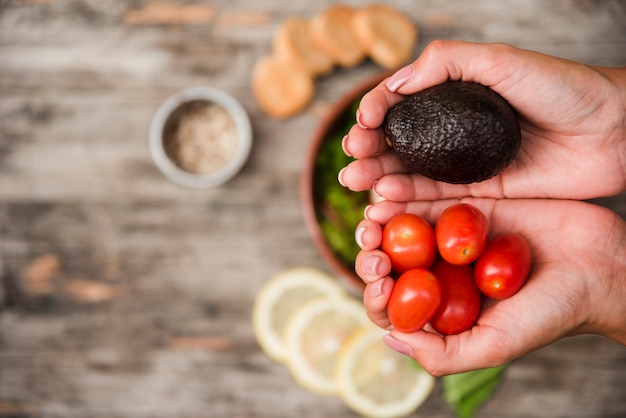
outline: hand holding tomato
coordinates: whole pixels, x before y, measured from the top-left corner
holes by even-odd
[[[534,262],[530,277],[518,293],[505,300],[487,299],[471,332],[444,336],[424,330],[408,333],[392,330],[386,341],[400,352],[411,356],[434,376],[499,365],[565,337],[582,333],[598,333],[626,345],[626,333],[622,322],[626,314],[626,306],[622,303],[626,295],[626,279],[623,274],[626,270],[626,230],[623,220],[609,210],[585,202],[552,200],[516,200],[466,199],[484,213],[488,213],[491,232],[497,235],[514,230],[527,239],[532,248]],[[396,214],[406,212],[418,214],[433,225],[444,209],[454,203],[445,201],[404,203],[384,201],[368,209],[367,218],[361,224],[360,244],[362,249],[357,258],[356,271],[365,282],[364,302],[369,318],[381,327],[390,329],[391,325],[387,312],[387,304],[394,287],[389,260],[379,248],[382,226]],[[609,272],[621,272],[622,276],[608,276]],[[603,270],[598,270],[598,260],[602,260]]]
[[[387,307],[388,318],[395,329],[404,332],[416,332],[429,322],[433,328],[442,334],[456,334],[470,329],[474,324],[480,311],[481,293],[496,299],[508,298],[517,292],[525,281],[530,269],[531,259],[530,247],[522,236],[511,233],[498,236],[488,243],[488,221],[479,209],[467,203],[458,203],[446,208],[438,219],[434,231],[426,220],[415,214],[403,213],[394,216],[383,226],[380,250],[389,258],[393,270],[400,275],[394,285]],[[432,269],[428,272],[437,254],[437,248],[440,259]]]

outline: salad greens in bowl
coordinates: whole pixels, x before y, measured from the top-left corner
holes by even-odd
[[[304,219],[308,230],[318,250],[330,266],[346,283],[350,289],[360,294],[364,288],[364,284],[354,271],[354,262],[359,250],[354,237],[356,227],[363,218],[363,210],[369,204],[370,192],[353,192],[338,184],[337,173],[354,159],[344,154],[341,144],[343,138],[355,123],[355,116],[361,97],[385,78],[386,74],[379,74],[359,85],[345,95],[334,104],[312,138],[301,175],[301,202]]]

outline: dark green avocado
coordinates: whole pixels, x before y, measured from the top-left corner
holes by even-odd
[[[459,81],[451,81],[419,92],[396,104],[387,112],[383,126],[386,135],[394,151],[398,153],[402,161],[409,171],[423,175],[432,179],[449,183],[466,184],[484,181],[497,175],[512,162],[520,149],[521,137],[519,125],[514,111],[505,99],[489,88],[478,83]]]

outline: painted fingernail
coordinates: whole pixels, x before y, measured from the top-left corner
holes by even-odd
[[[341,142],[341,146],[343,151],[346,156],[351,157],[352,157],[351,153],[347,151],[346,147],[346,143],[348,138],[348,134],[344,135]]]
[[[386,84],[387,89],[392,92],[395,92],[401,87],[411,80],[415,75],[414,65],[410,64],[396,71],[387,81]]]
[[[356,121],[358,126],[363,129],[368,129],[368,127],[362,123],[361,118],[362,118],[362,114],[360,110],[361,109],[357,109],[356,114]]]
[[[371,297],[374,298],[381,296],[383,292],[383,289],[384,279],[379,279],[369,284],[368,292]]]
[[[366,231],[366,227],[364,226],[360,226],[362,227],[357,228],[355,235],[355,239],[359,247],[363,248],[364,247],[362,239],[363,235]]]
[[[411,347],[407,344],[400,341],[396,339],[390,335],[383,336],[383,340],[387,346],[399,353],[407,356],[411,357],[413,351]]]
[[[343,174],[345,170],[348,167],[343,167],[339,172],[337,178],[338,181],[341,186],[346,187],[345,183],[343,181]]]
[[[367,275],[372,276],[379,276],[378,268],[382,260],[380,256],[376,255],[367,255],[363,260],[363,265],[362,263],[363,270]]]

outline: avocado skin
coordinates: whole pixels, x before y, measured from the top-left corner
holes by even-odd
[[[499,94],[487,87],[477,83],[461,81],[451,81],[421,91],[396,104],[387,112],[383,125],[383,129],[393,148],[409,171],[440,181],[458,184],[466,184],[484,181],[497,175],[513,161],[521,146],[521,133],[514,109]]]

